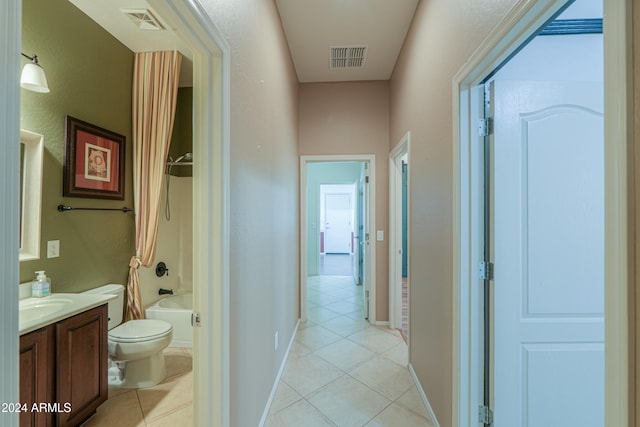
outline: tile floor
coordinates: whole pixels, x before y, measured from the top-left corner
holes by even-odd
[[[370,427],[394,427],[433,426],[407,368],[407,346],[398,332],[384,327],[372,327],[364,318],[362,288],[353,284],[353,278],[340,276],[315,276],[308,279],[307,322],[300,325],[272,405],[265,427],[365,426]]]
[[[193,415],[192,410],[193,393],[192,354],[190,348],[167,348],[164,352],[167,371],[167,378],[159,385],[143,389],[134,390],[116,389],[110,388],[108,400],[98,408],[96,414],[81,426],[86,427],[155,427],[192,426]]]
[[[265,427],[365,426],[370,427],[433,427],[407,367],[407,347],[400,334],[385,327],[372,327],[364,318],[362,288],[354,284],[352,276],[316,276],[308,280],[307,322],[300,325],[272,405]],[[133,427],[192,426],[192,386],[193,382],[191,349],[169,348],[164,351],[168,375],[165,381],[154,387],[136,390],[109,389],[109,400],[98,409],[97,414],[86,422],[82,427]]]

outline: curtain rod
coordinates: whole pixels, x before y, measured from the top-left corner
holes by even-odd
[[[60,204],[62,205],[58,205],[57,210],[60,212],[62,212],[74,210],[91,210],[112,211],[120,211],[124,213],[131,212],[134,210],[132,209],[127,207],[119,208],[75,208]]]

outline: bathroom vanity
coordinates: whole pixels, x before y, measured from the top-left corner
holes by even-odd
[[[75,300],[70,311],[59,310],[57,315],[41,316],[44,325],[36,329],[37,322],[33,323],[28,332],[23,332],[23,318],[27,319],[29,315],[22,316],[21,306],[20,367],[20,426],[76,426],[95,413],[97,407],[107,399],[108,388],[107,377],[108,362],[107,333],[108,310],[106,301],[95,299],[90,303],[80,304]],[[46,298],[42,298],[41,307],[47,307]]]

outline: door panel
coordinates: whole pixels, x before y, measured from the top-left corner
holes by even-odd
[[[604,426],[604,388],[604,183],[602,85],[598,83],[559,83],[496,81],[493,88],[493,99],[495,131],[493,138],[493,244],[495,268],[494,285],[494,386],[493,391],[494,423],[496,427]]]
[[[351,228],[352,206],[350,194],[331,194],[329,193],[325,195],[325,253],[351,253]]]

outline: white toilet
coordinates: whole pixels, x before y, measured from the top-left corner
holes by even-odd
[[[114,387],[133,389],[153,386],[163,381],[166,377],[166,371],[164,359],[162,352],[171,342],[173,329],[171,324],[165,321],[152,319],[132,320],[122,323],[124,306],[124,286],[117,284],[109,284],[87,291],[87,293],[114,294],[118,297],[108,302],[108,330],[109,371],[108,376],[109,386]]]

